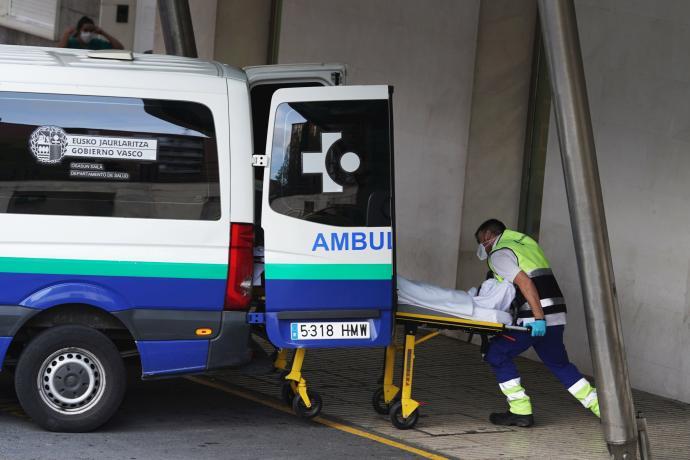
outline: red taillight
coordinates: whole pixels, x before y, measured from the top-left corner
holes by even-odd
[[[252,293],[253,267],[253,244],[254,232],[252,224],[232,223],[231,228],[228,275],[226,290],[224,310],[242,310],[247,308],[251,299]]]

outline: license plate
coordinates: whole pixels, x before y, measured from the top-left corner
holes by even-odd
[[[291,323],[291,340],[297,340],[341,339],[366,339],[370,338],[371,330],[370,324],[366,321],[360,322],[319,322],[297,323]]]

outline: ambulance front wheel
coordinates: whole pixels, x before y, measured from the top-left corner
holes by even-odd
[[[384,390],[381,386],[373,393],[372,400],[372,406],[376,412],[382,415],[387,415],[390,413],[391,403],[385,403]]]
[[[390,409],[390,416],[392,424],[397,428],[403,430],[412,429],[417,424],[419,417],[419,410],[415,409],[409,417],[405,418],[402,414],[402,401],[398,401],[392,405]]]
[[[299,416],[303,418],[310,419],[316,417],[321,412],[322,406],[322,401],[320,396],[317,392],[308,391],[311,407],[308,408],[299,394],[296,394],[293,399],[292,404],[293,411]]]
[[[28,343],[18,361],[15,376],[15,389],[22,408],[35,422],[47,430],[61,432],[87,432],[97,428],[109,420],[119,407],[124,395],[126,383],[126,372],[118,350],[109,338],[99,331],[88,327],[75,325],[62,325],[45,330]]]

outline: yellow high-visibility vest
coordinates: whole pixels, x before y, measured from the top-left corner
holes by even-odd
[[[565,300],[548,261],[538,243],[529,236],[516,231],[506,229],[495,242],[487,262],[494,276],[499,282],[504,280],[495,270],[491,263],[491,255],[500,250],[511,250],[517,259],[519,268],[532,279],[536,287],[540,300],[545,315],[566,312]],[[531,308],[518,288],[516,295],[516,303],[518,307],[518,318],[524,318],[533,317]]]

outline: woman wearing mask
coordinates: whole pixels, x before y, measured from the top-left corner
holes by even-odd
[[[93,20],[85,16],[78,21],[76,28],[72,27],[65,31],[61,39],[58,44],[59,47],[65,48],[88,49],[92,50],[111,49],[124,49],[123,45],[115,38],[96,25]],[[104,40],[96,36],[101,36],[106,39]]]

